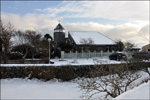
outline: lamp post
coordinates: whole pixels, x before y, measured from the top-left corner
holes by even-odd
[[[50,63],[50,45],[51,39],[50,38],[48,39],[49,45],[49,65]]]

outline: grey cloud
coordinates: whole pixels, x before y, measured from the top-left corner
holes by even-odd
[[[98,31],[111,38],[114,40],[119,39],[121,39],[125,41],[129,40],[132,42],[136,44],[140,44],[140,46],[147,44],[147,42],[142,39],[138,34],[145,33],[147,34],[147,29],[149,29],[149,27],[148,25],[143,23],[143,24],[134,23],[130,22],[119,25],[105,25],[93,22],[83,23],[77,22],[79,23],[70,23],[62,24],[68,32],[69,31]],[[58,23],[58,18],[54,18],[50,15],[46,14],[28,14],[24,16],[20,16],[20,15],[2,13],[2,20],[5,24],[6,23],[10,21],[14,26],[16,28],[20,30],[33,29],[42,33],[43,34],[50,33],[53,37],[53,29],[55,28]],[[138,22],[141,23],[143,22]]]

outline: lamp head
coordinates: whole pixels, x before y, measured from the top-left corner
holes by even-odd
[[[51,38],[48,38],[49,43],[51,40]]]

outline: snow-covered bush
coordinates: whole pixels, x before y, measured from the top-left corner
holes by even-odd
[[[96,99],[108,99],[110,97],[116,98],[115,97],[134,87],[134,81],[141,77],[141,75],[137,73],[136,74],[136,70],[130,70],[128,65],[124,66],[120,65],[121,66],[113,66],[105,67],[99,66],[95,72],[93,72],[93,75],[100,73],[101,73],[99,77],[93,78],[83,78],[81,82],[78,82],[79,86],[79,87],[83,92],[82,98],[85,99],[92,99],[93,96],[97,98],[93,98]],[[100,93],[104,94],[100,96],[99,96],[95,94],[99,94]]]
[[[97,77],[104,76],[111,74],[113,74],[109,72],[110,68],[108,67],[114,67],[111,69],[114,74],[116,74],[115,72],[115,68],[119,68],[119,66],[125,67],[127,65],[129,66],[127,70],[141,70],[141,68],[149,69],[148,68],[149,64],[150,66],[150,62],[146,62],[146,64],[142,64],[142,67],[137,67],[133,64],[107,64],[101,65],[103,64],[87,65],[63,65],[58,67],[50,66],[30,66],[22,67],[24,66],[19,66],[13,67],[15,66],[6,67],[2,66],[0,67],[1,75],[1,79],[4,78],[31,78],[29,79],[35,78],[43,80],[49,80],[54,78],[59,79],[63,81],[68,81],[77,78],[77,77],[82,78],[82,77],[89,78],[93,78]],[[103,71],[102,69],[103,67]]]

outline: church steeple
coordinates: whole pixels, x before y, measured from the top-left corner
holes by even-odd
[[[56,27],[55,26],[54,32],[65,32],[65,30],[63,26],[59,23]]]
[[[63,26],[59,23],[54,29],[54,40],[56,44],[56,47],[58,47],[60,43],[65,41],[65,30]]]

